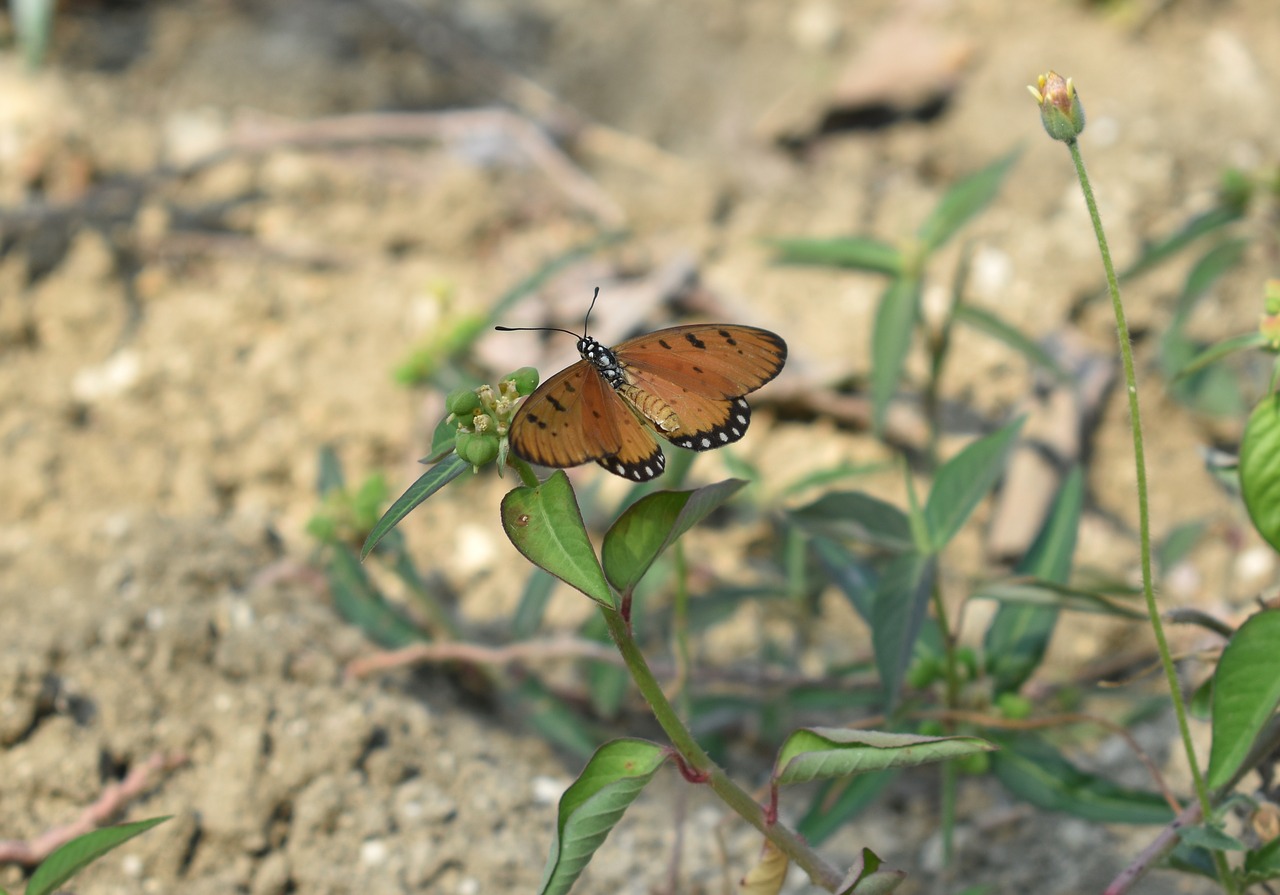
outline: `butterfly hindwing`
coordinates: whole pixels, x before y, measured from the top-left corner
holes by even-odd
[[[629,381],[623,392],[661,435],[678,446],[700,451],[731,444],[744,436],[750,421],[750,409],[743,397],[774,378],[785,363],[787,347],[781,338],[767,330],[731,325],[691,325],[664,330],[622,343],[615,351]]]

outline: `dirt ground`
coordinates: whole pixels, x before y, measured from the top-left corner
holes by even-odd
[[[1066,327],[1074,300],[1101,278],[1067,152],[1044,137],[1026,85],[1051,67],[1076,79],[1091,120],[1082,142],[1118,259],[1210,204],[1223,169],[1274,170],[1279,154],[1280,7],[1272,0],[1030,4],[1005,0],[886,2],[475,0],[80,2],[62,10],[48,66],[28,75],[10,47],[0,55],[0,777],[0,838],[28,838],[73,819],[110,783],[158,752],[187,757],[183,767],[157,776],[126,816],[175,815],[78,879],[76,892],[532,893],[541,877],[559,793],[581,766],[505,714],[477,705],[433,670],[348,681],[342,668],[374,647],[336,615],[308,564],[319,446],[333,445],[352,479],[386,470],[397,493],[412,480],[441,407],[440,394],[397,386],[391,372],[410,353],[565,252],[612,228],[628,227],[630,239],[567,266],[505,319],[577,326],[593,285],[603,287],[592,330],[605,341],[674,319],[660,299],[692,276],[725,314],[782,332],[792,352],[778,389],[864,377],[877,277],[774,266],[762,240],[779,235],[909,235],[951,182],[1019,146],[1023,153],[998,200],[964,232],[975,259],[970,295],[1038,339]],[[865,844],[912,875],[900,892],[1099,892],[1153,834],[1033,813],[981,778],[962,785],[957,865],[940,867],[934,778],[906,783],[823,851],[846,862]],[[1171,402],[1153,371],[1155,337],[1168,322],[1190,255],[1127,291],[1144,375],[1156,536],[1200,518],[1212,532],[1166,588],[1166,599],[1231,617],[1273,577],[1272,555],[1240,530],[1241,513],[1203,471],[1199,447],[1238,437],[1238,422],[1210,422]],[[720,893],[747,868],[759,839],[708,796],[664,772],[613,833],[576,892],[669,892],[677,804],[684,828],[675,891]],[[527,569],[498,528],[497,503],[509,484],[486,472],[428,503],[403,526],[421,566],[445,576],[472,631],[511,613]],[[1091,446],[1091,511],[1078,548],[1084,565],[1121,577],[1136,569],[1132,477],[1124,402],[1113,397]],[[777,421],[765,394],[741,455],[765,470],[764,494],[841,459],[866,464],[892,456],[868,431],[823,417]],[[945,397],[988,424],[1007,419],[1032,386],[1026,362],[990,338],[959,332]],[[1275,256],[1256,238],[1242,268],[1217,287],[1193,318],[1195,334],[1209,340],[1253,328]],[[1050,679],[1118,645],[1133,631],[1070,618],[1060,630]],[[556,369],[534,338],[489,335],[476,352],[488,375],[526,363]],[[869,647],[834,597],[827,658],[865,656]],[[1095,303],[1073,321],[1092,350],[1114,350],[1109,308]],[[815,125],[842,95],[863,127],[817,137]],[[562,588],[548,617],[566,630],[587,613],[586,600]],[[938,257],[926,301],[945,299],[961,241]],[[1165,872],[1142,883],[1138,892],[1211,891]],[[706,536],[708,562],[730,571],[742,547]],[[1165,760],[1172,727],[1165,717],[1138,733]],[[724,652],[753,655],[758,626],[743,621]],[[977,534],[956,549],[960,569],[982,570]],[[698,463],[703,481],[725,472],[714,454]],[[761,769],[747,762],[733,773],[754,785]],[[568,140],[563,155],[530,122]],[[22,874],[8,867],[0,884],[18,888]]]

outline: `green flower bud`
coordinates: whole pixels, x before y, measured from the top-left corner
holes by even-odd
[[[539,372],[534,368],[525,366],[505,376],[502,380],[510,380],[514,382],[519,395],[526,396],[532,393],[540,382]]]
[[[495,436],[460,432],[455,442],[455,450],[462,459],[477,468],[492,462],[498,456],[498,443],[499,439]]]
[[[1028,87],[1040,107],[1043,126],[1052,139],[1072,143],[1085,127],[1085,113],[1070,79],[1064,79],[1054,71],[1038,77],[1038,87]]]
[[[957,768],[961,774],[969,776],[980,776],[988,772],[990,768],[990,758],[989,753],[979,752],[963,756],[956,761]]]
[[[1032,707],[1030,700],[1025,697],[1015,693],[1002,693],[997,699],[997,706],[1003,716],[1008,719],[1019,720],[1029,717]]]
[[[906,683],[915,690],[923,689],[931,684],[940,677],[941,667],[936,658],[931,657],[917,659],[910,665],[906,675]]]
[[[481,405],[480,399],[475,390],[466,388],[460,388],[450,393],[446,400],[446,407],[449,412],[461,418],[465,422],[475,410],[479,409]]]

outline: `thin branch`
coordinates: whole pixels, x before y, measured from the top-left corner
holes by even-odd
[[[166,754],[157,752],[144,762],[134,766],[122,781],[107,785],[97,800],[85,809],[75,821],[52,829],[31,840],[0,840],[0,864],[12,863],[34,868],[60,846],[107,823],[148,788],[154,776],[165,773],[183,765],[188,761],[185,755]]]

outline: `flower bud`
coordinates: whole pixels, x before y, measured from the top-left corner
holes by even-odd
[[[459,457],[477,468],[492,462],[498,455],[498,440],[497,436],[458,432],[455,442],[455,449]]]
[[[1260,333],[1266,340],[1269,347],[1274,350],[1280,349],[1280,280],[1273,279],[1267,281],[1264,302],[1264,313],[1261,318],[1259,326]]]
[[[474,389],[460,388],[450,393],[446,400],[446,410],[466,421],[474,411],[480,408],[481,404],[480,400]]]
[[[514,382],[519,395],[526,396],[532,393],[539,383],[540,378],[537,370],[532,367],[523,367],[502,378],[505,380],[510,380]]]
[[[1040,105],[1042,122],[1046,131],[1053,139],[1071,143],[1083,131],[1085,124],[1085,113],[1072,82],[1052,71],[1038,78],[1038,87],[1027,87]]]

